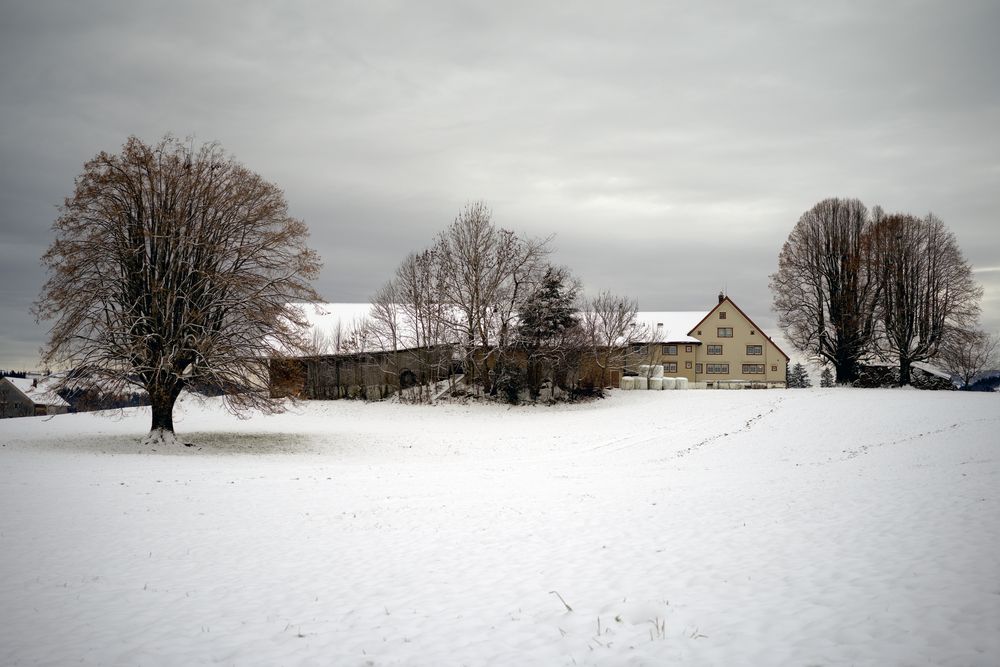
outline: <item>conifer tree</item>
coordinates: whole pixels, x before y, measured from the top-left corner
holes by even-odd
[[[797,363],[800,380],[799,381],[799,388],[808,388],[812,387],[812,382],[807,370],[801,363]]]
[[[533,398],[537,398],[541,384],[544,380],[544,365],[558,366],[558,360],[575,347],[571,334],[577,329],[578,321],[575,315],[578,286],[564,269],[548,267],[539,286],[526,300],[520,311],[516,345],[527,354],[528,388]]]

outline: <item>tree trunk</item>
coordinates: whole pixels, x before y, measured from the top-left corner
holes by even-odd
[[[901,357],[899,365],[899,379],[901,387],[911,384],[911,363],[910,359]]]
[[[837,357],[834,362],[836,374],[836,382],[841,385],[853,383],[857,378],[857,365],[856,360],[843,345],[837,351]]]
[[[174,405],[180,393],[182,385],[178,384],[169,386],[156,385],[147,389],[150,399],[152,418],[150,432],[162,431],[173,433],[174,429],[172,415]]]

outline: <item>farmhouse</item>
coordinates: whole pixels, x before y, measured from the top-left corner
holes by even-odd
[[[577,362],[569,365],[567,385],[580,387],[619,386],[622,376],[638,374],[648,367],[662,366],[665,377],[686,378],[691,388],[784,387],[789,357],[727,296],[720,293],[717,304],[707,312],[638,312],[631,332],[610,350],[577,352]],[[455,377],[463,372],[459,342],[440,339],[433,345],[412,345],[420,337],[406,333],[410,327],[403,317],[393,339],[410,344],[392,344],[373,333],[366,316],[370,309],[370,304],[326,304],[307,308],[307,316],[312,324],[309,334],[317,353],[304,357],[270,361],[270,392],[273,397],[293,396],[311,399],[355,398],[380,399],[402,388]],[[514,353],[511,358],[526,364],[523,354]],[[487,366],[493,368],[487,356]]]
[[[638,340],[631,340],[625,373],[637,372],[640,365],[662,365],[665,377],[684,377],[695,386],[717,387],[736,386],[784,387],[789,356],[726,295],[719,294],[717,303],[709,312],[639,312],[637,319],[642,331]],[[611,375],[612,384],[616,386],[616,375]]]
[[[42,415],[62,414],[68,412],[69,404],[56,394],[51,382],[45,376],[32,378],[0,377],[0,418],[19,417]]]

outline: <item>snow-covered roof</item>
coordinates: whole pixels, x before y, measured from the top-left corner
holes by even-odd
[[[372,339],[370,335],[364,335],[365,324],[370,321],[372,304],[368,303],[324,303],[302,305],[309,327],[306,336],[316,343],[320,352],[329,354],[348,351],[374,351],[386,349],[384,342]],[[687,335],[705,316],[707,311],[639,311],[636,318],[638,335],[633,340],[658,343],[701,343],[698,339]],[[407,347],[406,340],[413,337],[406,333],[406,316],[400,315],[402,347]]]
[[[915,368],[918,368],[926,373],[943,379],[950,380],[952,379],[952,374],[930,363],[924,362],[916,362],[911,365]]]
[[[25,378],[7,377],[6,379],[36,404],[63,407],[69,407],[68,403],[54,392],[57,380],[56,376],[44,376],[40,378]]]
[[[637,325],[645,327],[650,336],[642,342],[665,343],[701,343],[698,339],[687,335],[705,316],[707,311],[638,311],[636,319]]]
[[[372,307],[371,303],[308,303],[301,306],[309,325],[309,330],[306,335],[319,347],[318,352],[327,353],[343,352],[343,343],[356,337],[370,319]]]
[[[305,334],[317,354],[332,354],[362,352],[380,352],[394,349],[394,342],[374,326],[373,307],[371,303],[324,303],[320,304],[305,304],[301,306],[309,326]],[[425,345],[424,336],[417,334],[418,328],[404,306],[396,306],[396,333],[395,350],[407,349]]]

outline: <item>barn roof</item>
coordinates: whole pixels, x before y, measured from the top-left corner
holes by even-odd
[[[47,405],[61,407],[68,407],[69,405],[65,400],[56,394],[55,390],[56,378],[52,376],[45,376],[38,378],[25,378],[7,377],[6,379],[37,405]]]

